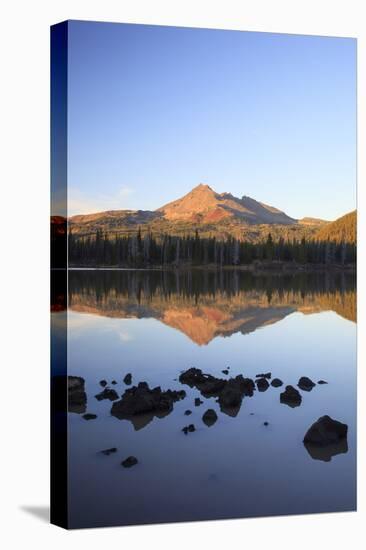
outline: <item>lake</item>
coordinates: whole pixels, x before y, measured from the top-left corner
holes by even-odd
[[[355,276],[351,273],[256,274],[237,270],[197,270],[192,271],[132,271],[74,270],[69,272],[68,301],[68,375],[84,379],[86,399],[84,407],[69,407],[69,515],[71,527],[89,527],[291,514],[348,511],[356,508],[356,295]],[[197,387],[178,381],[181,374],[192,367],[220,379],[229,380],[239,375],[255,380],[257,374],[266,373],[283,381],[283,385],[243,396],[241,405],[233,409],[222,407],[216,395],[208,396]],[[99,384],[103,380],[120,398],[130,388],[144,381],[151,387],[186,392],[164,414],[122,418],[110,413],[116,400],[94,398],[105,389]],[[348,425],[347,443],[339,450],[310,452],[302,442],[307,429],[324,414]],[[300,406],[289,406],[279,400],[287,384],[298,389],[299,377],[307,376],[316,383],[311,391],[299,390],[302,399]],[[201,418],[209,408],[216,412],[217,420],[209,426]],[[138,464],[125,469],[120,463],[129,456],[137,457]],[[65,312],[54,310],[54,327]],[[195,431],[185,434],[181,428],[194,424]],[[132,376],[132,384],[122,381],[129,372]],[[98,416],[86,421],[85,412]],[[108,455],[100,451],[111,448],[117,449]]]

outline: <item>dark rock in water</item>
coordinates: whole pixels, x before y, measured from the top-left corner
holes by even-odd
[[[299,379],[298,386],[299,388],[304,391],[311,391],[315,385],[315,384],[310,378],[306,377],[302,377]]]
[[[184,372],[179,376],[179,380],[182,384],[186,384],[193,388],[196,387],[204,396],[208,396],[217,395],[224,387],[227,381],[222,379],[217,378],[211,375],[202,373],[201,370],[193,367]]]
[[[131,385],[132,381],[132,375],[133,374],[129,373],[127,374],[126,374],[123,380],[123,382],[127,385]]]
[[[223,371],[222,369],[222,373],[226,375],[227,375],[229,374],[229,370],[228,369],[224,369]]]
[[[117,452],[117,448],[113,447],[115,448],[111,448],[100,451],[102,455],[103,454],[107,456],[109,456],[109,455],[114,453]]]
[[[150,389],[146,382],[140,382],[137,386],[127,389],[120,400],[113,403],[111,411],[112,415],[119,419],[123,419],[130,420],[134,426],[136,430],[140,429],[148,424],[155,416],[161,418],[172,412],[174,403],[185,398],[186,394],[184,390],[178,391],[168,390],[163,392],[160,387]]]
[[[266,378],[260,378],[256,380],[257,387],[259,392],[263,392],[267,390],[269,388],[269,384]]]
[[[195,426],[193,424],[189,424],[191,425],[186,426],[183,428],[182,429],[182,430],[186,436],[189,432],[194,432],[195,430]]]
[[[199,406],[204,403],[203,402],[200,398],[195,398],[194,403],[197,408]]]
[[[107,386],[107,381],[103,379],[104,380],[102,380],[98,383],[103,387]]]
[[[319,418],[309,429],[305,435],[304,439],[304,443],[311,443],[320,446],[325,446],[336,442],[347,437],[348,427],[347,425],[333,419],[327,415],[326,415]]]
[[[89,420],[96,419],[97,417],[97,415],[89,413],[87,413],[83,415],[83,417],[85,420]]]
[[[85,413],[86,409],[87,400],[87,396],[85,392],[85,380],[81,377],[71,376],[67,376],[68,400],[68,411],[74,413],[81,414]]]
[[[297,389],[290,385],[287,385],[285,391],[280,394],[280,402],[294,408],[301,405],[302,399],[301,395],[300,394]]]
[[[191,410],[187,410],[183,413],[186,415],[187,415],[187,416],[192,414],[192,411]]]
[[[218,402],[220,406],[220,410],[224,413],[230,416],[235,417],[239,412],[244,396],[252,396],[255,389],[254,381],[241,375],[239,375],[234,378],[232,378],[227,381],[225,386],[218,396]]]
[[[216,422],[218,418],[216,412],[212,409],[208,409],[204,414],[202,418],[203,422],[209,427],[216,423]]]
[[[103,391],[96,395],[95,394],[95,398],[99,401],[108,399],[107,400],[113,401],[117,399],[119,397],[116,391],[112,389],[108,388],[105,388]]]
[[[263,424],[264,426],[268,426],[269,424],[266,420]]]
[[[261,373],[256,375],[256,378],[260,378],[271,379],[271,372],[267,372],[269,373]]]
[[[272,386],[278,388],[276,387],[281,387],[283,384],[282,380],[281,380],[278,378],[274,378],[271,382],[271,384]]]
[[[319,380],[318,383],[320,385],[328,384],[329,383],[323,380]]]
[[[218,397],[217,401],[220,405],[221,411],[231,416],[236,416],[240,408],[244,396],[252,396],[255,389],[253,380],[245,378],[241,375],[235,377],[228,380],[217,378],[211,375],[202,373],[201,369],[191,368],[180,375],[179,380],[182,384],[186,384],[199,390],[204,397]],[[195,401],[196,407],[199,403]]]
[[[252,412],[248,414],[253,415],[255,414]]]
[[[303,442],[305,447],[313,459],[329,462],[333,456],[348,452],[348,445],[347,440],[348,426],[325,415],[317,420],[309,429],[305,435]]]
[[[114,385],[118,384],[117,383],[117,381],[116,380],[112,380],[111,384]]]
[[[137,464],[138,464],[138,462],[137,458],[133,456],[130,456],[120,463],[125,468],[129,468]]]

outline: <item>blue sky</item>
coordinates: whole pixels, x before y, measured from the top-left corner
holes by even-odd
[[[356,207],[356,41],[352,39],[231,31],[72,21],[69,25],[69,157],[68,161],[69,215],[111,209],[154,209],[185,194],[199,183],[206,183],[218,192],[228,191],[239,197],[246,195],[279,208],[294,217],[313,216],[332,220]]]

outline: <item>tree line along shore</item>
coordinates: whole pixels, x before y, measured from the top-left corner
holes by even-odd
[[[155,235],[150,232],[142,233],[140,229],[133,235],[104,234],[98,229],[95,235],[80,236],[69,232],[68,239],[68,257],[70,266],[149,268],[147,267],[184,267],[207,266],[220,267],[233,266],[269,268],[284,265],[288,266],[349,267],[355,266],[357,251],[356,243],[340,241],[305,239],[307,238],[287,240],[282,237],[275,241],[270,232],[265,240],[255,243],[229,236],[226,240],[219,240],[214,237],[201,237],[198,231],[189,236]]]

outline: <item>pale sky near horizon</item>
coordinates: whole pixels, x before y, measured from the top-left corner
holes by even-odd
[[[185,194],[202,181],[218,192],[226,191],[240,197],[246,195],[281,209],[293,217],[313,216],[332,220],[356,208],[356,39],[121,24],[99,23],[71,21],[69,25],[68,90],[68,187],[69,215],[112,209],[155,209]]]

